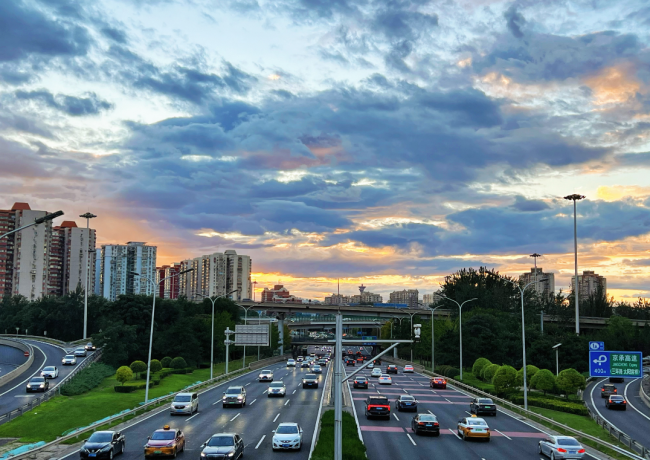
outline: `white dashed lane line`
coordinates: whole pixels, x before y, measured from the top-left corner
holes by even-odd
[[[407,433],[407,435],[410,440],[415,447],[417,445],[413,439],[410,434]]]
[[[258,449],[261,444],[265,438],[267,436],[265,435],[264,434],[256,446],[255,449]]]
[[[393,415],[398,422],[400,420],[394,412]]]
[[[237,413],[232,419],[230,419],[231,422],[235,420],[240,414],[241,413]]]
[[[280,414],[279,412],[273,420],[274,423],[278,418],[279,418]]]
[[[511,440],[513,439],[503,433],[497,429],[494,429],[495,431],[499,433],[503,436],[510,440]]]
[[[457,433],[453,430],[451,428],[447,428],[451,433],[452,434],[458,438],[459,440],[460,438],[461,437],[457,435],[459,434]]]

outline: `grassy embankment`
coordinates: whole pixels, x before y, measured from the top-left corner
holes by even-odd
[[[342,442],[343,460],[366,460],[366,450],[365,446],[358,437],[357,425],[353,416],[347,412],[343,412],[342,425],[342,433],[343,437]],[[313,452],[312,460],[330,460],[334,458],[334,410],[329,410],[322,414],[321,423],[321,430],[319,434],[318,440]]]

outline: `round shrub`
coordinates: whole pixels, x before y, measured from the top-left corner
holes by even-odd
[[[116,372],[116,380],[122,384],[123,386],[125,382],[130,381],[133,377],[133,372],[130,367],[126,366],[121,366]]]
[[[526,368],[527,387],[530,387],[532,378],[540,369],[533,365],[527,365]],[[523,387],[523,366],[517,373],[516,383],[519,387]]]
[[[187,368],[187,364],[183,357],[175,357],[170,363],[170,367],[174,369],[182,369]]]
[[[493,377],[492,382],[494,386],[497,393],[503,393],[508,391],[516,386],[517,370],[511,366],[505,365],[498,368]]]
[[[155,359],[152,359],[150,363],[150,371],[153,373],[158,372],[162,369],[162,365],[160,361]]]
[[[170,368],[170,364],[172,360],[172,358],[170,357],[165,357],[160,361],[163,368]]]
[[[136,374],[136,378],[139,378],[139,374],[143,372],[146,372],[147,368],[147,365],[142,361],[137,360],[133,362],[132,362],[130,366],[130,369]]]
[[[558,388],[564,392],[566,397],[570,394],[575,394],[578,389],[585,389],[586,381],[585,377],[574,369],[570,368],[571,369],[566,369],[560,372],[556,379],[556,384]]]
[[[535,373],[535,374],[531,380],[531,387],[544,392],[544,394],[554,388],[556,379],[555,375],[551,371],[546,369],[542,369]]]
[[[473,365],[472,369],[472,373],[476,378],[481,379],[482,377],[482,370],[487,366],[493,364],[486,358],[478,358]]]
[[[486,366],[483,368],[482,375],[482,379],[487,382],[492,382],[493,377],[495,373],[496,373],[500,366],[497,364],[493,364]]]

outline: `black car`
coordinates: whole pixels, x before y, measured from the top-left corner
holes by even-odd
[[[49,388],[49,381],[44,377],[33,377],[26,385],[26,393],[33,392],[46,392]]]
[[[496,416],[497,414],[497,407],[491,399],[487,398],[474,398],[470,403],[470,412],[477,415],[486,414]]]
[[[206,442],[201,445],[202,450],[199,458],[224,458],[236,460],[243,456],[244,450],[244,444],[242,438],[238,434],[232,433],[220,433],[212,436]]]
[[[80,458],[84,459],[93,458],[105,458],[112,459],[115,455],[123,453],[125,446],[125,438],[123,434],[117,431],[98,431],[93,433],[90,437],[79,450]]]
[[[397,411],[408,410],[417,411],[417,405],[418,401],[414,397],[410,395],[402,394],[396,399],[395,403],[395,407]]]
[[[606,401],[604,406],[608,409],[617,409],[626,410],[627,403],[624,397],[623,396],[615,395],[611,395]]]
[[[367,398],[365,402],[366,408],[365,412],[366,418],[370,418],[372,416],[378,416],[385,417],[390,420],[390,406],[387,396],[375,395]]]
[[[398,374],[398,369],[397,365],[388,365],[386,371],[387,374],[394,373],[394,374]]]
[[[414,416],[411,422],[411,428],[414,433],[419,434],[430,433],[436,436],[440,436],[440,428],[439,423],[436,416],[431,414],[423,413],[425,414],[418,414]]]
[[[359,376],[354,379],[353,384],[353,388],[357,388],[368,389],[368,381],[366,377],[364,376]]]
[[[601,388],[601,398],[608,398],[609,396],[617,394],[617,389],[615,385],[611,384],[603,384]]]
[[[346,366],[355,366],[356,364],[356,363],[355,359],[346,359]]]
[[[304,361],[302,362],[300,367],[303,368],[309,368],[310,366],[310,365],[309,361]]]
[[[305,388],[309,387],[312,388],[318,388],[319,385],[318,380],[319,380],[317,375],[315,374],[306,374],[304,378],[302,380],[302,387]]]

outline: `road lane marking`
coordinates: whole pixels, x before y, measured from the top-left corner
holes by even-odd
[[[280,414],[279,412],[273,420],[273,422],[277,422],[275,421],[279,418]]]
[[[410,434],[407,433],[407,435],[410,440],[414,446],[418,446],[417,445],[413,439]]]
[[[627,405],[631,407],[641,415],[650,421],[650,417],[649,417],[632,405],[627,395],[627,390],[629,385],[639,379],[634,379],[625,386],[624,395],[624,396],[627,401]]]
[[[250,383],[245,384],[245,386],[251,385],[249,384],[252,382],[248,382]]]
[[[290,394],[294,395],[297,393],[295,392],[299,390],[293,390],[293,393]]]
[[[250,404],[251,405],[258,399],[254,399]]]
[[[290,401],[290,399],[288,399],[285,403],[284,405],[286,406]]]
[[[449,431],[456,436],[459,440],[461,439],[459,435],[458,437],[458,434],[450,428],[449,427]]]
[[[451,401],[449,399],[445,398],[445,400],[451,403]]]
[[[495,431],[499,433],[503,436],[510,440],[513,440],[508,436],[506,435],[497,429],[494,429]]]
[[[397,421],[401,421],[400,420],[394,412],[393,415],[396,419]]]
[[[465,411],[465,413],[471,416],[472,415],[469,411]]]
[[[230,419],[231,422],[235,420],[240,414],[241,413],[237,413],[232,419]]]
[[[431,410],[428,410],[428,412],[432,415],[434,415],[432,411],[431,413]]]
[[[267,436],[265,435],[264,434],[256,446],[255,449],[258,449],[261,444],[265,438]]]
[[[268,393],[267,392],[268,390],[265,390],[262,394]]]
[[[199,415],[198,411],[197,413],[185,420],[186,421],[188,421],[195,417]]]

